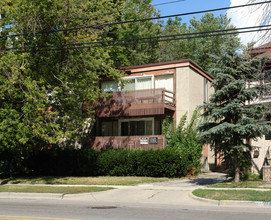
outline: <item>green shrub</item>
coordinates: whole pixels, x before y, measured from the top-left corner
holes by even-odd
[[[141,150],[135,149],[131,151],[122,149],[114,150],[109,150],[101,152],[98,157],[98,169],[99,175],[122,176],[139,176],[162,177],[178,177],[183,176],[184,172],[184,168],[180,157],[176,153],[175,149],[166,148],[168,149],[150,150]]]
[[[121,176],[128,176],[135,175],[133,172],[133,163],[131,155],[131,151],[122,149],[116,150],[111,150],[113,149],[109,150],[108,150],[100,152],[98,156],[97,163],[98,171],[99,175]]]
[[[63,148],[53,147],[53,148],[41,150],[32,154],[28,161],[28,168],[31,172],[32,175],[40,175],[61,176],[93,176],[97,174],[97,160],[98,152],[92,149],[81,149]]]
[[[175,149],[176,153],[182,160],[182,166],[185,167],[183,175],[187,174],[188,169],[195,168],[195,173],[199,173],[201,166],[200,160],[202,155],[202,141],[198,134],[198,127],[200,120],[200,113],[197,108],[193,113],[189,123],[187,123],[187,113],[183,115],[176,130],[172,132],[172,126],[166,124],[171,122],[167,119],[163,122],[163,132],[167,137],[167,148],[171,148]],[[168,134],[171,133],[171,135]]]
[[[0,177],[9,177],[22,174],[23,173],[23,169],[22,162],[24,158],[19,149],[11,148],[3,148],[1,149],[0,150]]]
[[[20,164],[20,170],[16,159],[15,161],[11,159],[16,157],[10,152],[5,152],[7,159],[1,160],[0,167],[0,171],[5,173],[6,177],[17,174],[24,175],[49,176],[94,176],[98,175],[123,176],[139,176],[162,177],[180,177],[186,175],[188,163],[186,158],[181,158],[178,152],[178,148],[169,148],[154,150],[143,150],[135,149],[131,151],[123,149],[113,150],[114,149],[99,152],[92,149],[79,149],[65,148],[63,149],[56,146],[47,148],[43,148],[39,150],[33,150],[24,161],[24,164]],[[25,171],[19,173],[18,170]]]

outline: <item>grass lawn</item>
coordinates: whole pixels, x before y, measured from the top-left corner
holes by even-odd
[[[160,182],[172,180],[176,180],[178,179],[168,178],[164,178],[142,177],[113,177],[109,176],[91,177],[52,177],[45,176],[41,177],[26,177],[16,178],[0,179],[0,184],[56,184],[77,185],[134,185],[146,183]]]
[[[258,181],[240,181],[239,183],[231,182],[224,182],[218,183],[208,186],[208,188],[262,188],[261,186],[266,183],[267,182],[265,182],[261,180],[256,180]]]
[[[269,191],[265,191],[245,190],[221,190],[203,189],[198,189],[193,191],[194,195],[199,197],[211,199],[216,200],[236,200],[255,201],[261,201],[270,202],[271,200],[271,190]]]
[[[16,192],[35,193],[51,193],[70,194],[83,193],[96,192],[109,190],[114,188],[108,187],[67,187],[43,186],[30,186],[10,185],[1,185],[0,188],[0,192]]]

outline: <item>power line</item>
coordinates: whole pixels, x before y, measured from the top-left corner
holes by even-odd
[[[151,6],[159,6],[171,4],[181,2],[186,0],[177,0],[175,1],[167,2],[155,4]]]
[[[42,46],[38,46],[39,49],[44,48],[52,48],[57,47],[72,46],[91,45],[111,43],[120,42],[132,41],[149,40],[162,38],[177,37],[189,36],[198,35],[208,34],[224,32],[237,31],[242,30],[246,30],[258,28],[264,28],[271,27],[271,25],[262,25],[258,26],[254,26],[238,28],[234,28],[223,30],[206,31],[204,32],[187,33],[171,35],[166,35],[151,37],[138,38],[124,39],[116,40],[104,41],[88,42],[78,43],[64,44],[58,45]],[[10,48],[6,50],[14,49],[12,50],[19,49],[23,49],[20,47],[16,47],[18,48]],[[28,49],[37,48],[38,47],[23,47],[26,49]],[[254,30],[257,31],[259,30]]]
[[[147,4],[140,7],[139,6],[140,10],[142,8],[148,8],[154,6],[154,7],[156,6],[160,6],[165,5],[172,4],[185,1],[186,0],[177,0],[173,1],[161,3],[156,4],[152,5],[147,5]],[[104,15],[115,14],[116,13],[129,11],[138,9],[138,7],[133,7],[135,8],[131,8],[115,11],[109,12],[100,14],[100,15]]]
[[[188,15],[199,14],[204,13],[217,11],[234,9],[238,8],[245,7],[253,6],[262,4],[271,3],[271,0],[270,1],[260,2],[253,3],[249,4],[233,6],[229,7],[219,8],[206,10],[191,12],[179,14],[163,16],[154,17],[152,18],[138,19],[126,21],[115,22],[102,24],[96,25],[92,25],[75,27],[62,29],[54,30],[50,31],[38,32],[35,34],[46,34],[58,32],[69,31],[77,30],[82,29],[94,28],[98,28],[107,26],[111,26],[121,24],[126,24],[130,23],[148,21],[162,19],[174,17],[186,16]],[[16,34],[12,35],[0,36],[0,38],[7,37],[14,37],[32,34],[34,33],[23,33],[21,34]]]
[[[172,4],[185,1],[186,0],[176,0],[174,1],[173,1],[161,3],[156,4],[152,5],[144,5],[141,7],[139,8],[148,8],[154,6],[160,6],[165,5]],[[139,7],[134,7],[136,8],[131,8],[115,11],[113,11],[105,13],[97,14],[101,16],[104,15],[108,15],[123,12],[134,10],[135,10]],[[34,34],[45,34],[49,33],[62,32],[70,29],[57,29],[59,30],[55,30],[43,32],[38,32]],[[16,37],[20,36],[29,35],[29,33],[24,33],[20,34],[14,34],[2,36],[0,36],[0,38],[9,37]],[[94,29],[96,25],[93,25]],[[89,28],[91,28],[90,26]]]
[[[133,8],[129,8],[121,10],[108,12],[99,14],[97,15],[108,15],[117,13],[129,11],[136,10],[139,8],[140,9],[149,8],[153,6],[155,7],[156,6],[160,6],[165,5],[172,4],[185,1],[186,0],[177,0],[173,1],[161,3],[156,4],[152,5],[146,4],[142,6],[139,7],[139,6]]]
[[[187,37],[179,38],[164,39],[140,42],[131,42],[115,44],[107,45],[103,45],[85,46],[80,47],[62,48],[58,48],[50,49],[50,50],[75,49],[85,48],[98,47],[118,46],[124,46],[134,44],[138,44],[153,43],[166,41],[181,40],[189,39],[202,38],[219,36],[224,35],[229,35],[245,33],[261,31],[266,31],[271,30],[271,28],[265,28],[267,29],[256,30],[252,30],[236,32],[223,33],[217,34],[203,35]]]
[[[134,42],[130,42],[116,43],[112,44],[104,45],[101,43],[97,44],[99,45],[81,46],[60,48],[56,48],[44,49],[39,50],[40,49],[39,47],[19,48],[8,48],[11,50],[20,50],[20,49],[26,52],[32,51],[30,50],[33,49],[38,49],[36,50],[42,51],[46,51],[65,50],[75,49],[90,48],[100,47],[119,46],[125,46],[133,44],[145,44],[150,43],[163,42],[177,40],[182,40],[200,38],[213,37],[225,35],[230,35],[246,33],[262,31],[267,31],[271,30],[271,28],[264,28],[266,29],[252,30],[247,30],[230,32],[214,34],[193,36],[183,37],[178,38],[160,39],[152,40],[151,38],[149,41],[145,41],[139,42],[141,41]],[[65,46],[73,46],[73,44],[68,44]]]

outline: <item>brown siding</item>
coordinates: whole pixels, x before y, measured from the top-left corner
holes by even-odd
[[[114,149],[130,149],[128,150],[137,149],[145,149],[143,150],[152,149],[159,149],[164,148],[165,138],[163,135],[153,135],[151,136],[120,136],[100,137],[94,137],[92,141],[92,147],[97,150],[113,148]],[[148,142],[149,142],[150,138],[157,138],[159,143],[155,144],[142,144],[141,141],[143,139]]]

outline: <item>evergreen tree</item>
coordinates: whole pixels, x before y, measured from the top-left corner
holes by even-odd
[[[235,183],[240,181],[240,158],[244,158],[246,153],[252,149],[249,139],[255,140],[269,130],[270,126],[264,118],[267,110],[265,105],[256,101],[266,92],[268,92],[268,88],[262,84],[264,78],[263,69],[264,59],[250,59],[246,54],[242,54],[236,51],[235,47],[231,47],[231,38],[228,39],[228,47],[223,47],[221,56],[215,57],[216,61],[216,68],[212,69],[211,73],[216,76],[211,85],[215,91],[211,96],[210,101],[203,106],[204,110],[203,116],[205,117],[206,121],[200,125],[201,134],[202,138],[214,148],[216,152],[223,152],[225,157],[233,158],[234,162]]]

